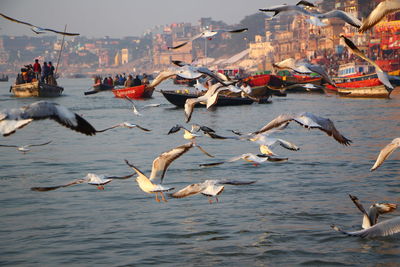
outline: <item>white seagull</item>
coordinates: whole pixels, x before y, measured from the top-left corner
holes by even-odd
[[[226,163],[234,162],[243,159],[244,161],[252,163],[255,167],[267,161],[274,162],[279,162],[286,161],[289,159],[287,158],[281,158],[273,157],[266,155],[257,155],[250,153],[246,153],[241,155],[233,157],[224,161],[211,163],[199,164],[200,167],[208,167],[220,165]]]
[[[248,28],[240,28],[242,29],[228,30],[222,29],[218,30],[214,30],[210,31],[211,30],[206,30],[194,36],[190,39],[187,41],[180,44],[176,46],[170,47],[167,48],[169,49],[177,49],[184,46],[189,43],[199,38],[205,38],[209,39],[217,35],[217,34],[221,34],[226,32],[229,33],[240,33],[244,32],[248,30]]]
[[[362,230],[350,232],[344,231],[335,225],[330,225],[334,230],[338,231],[350,236],[356,236],[364,238],[370,238],[387,236],[395,234],[400,232],[400,217],[397,217],[378,223],[378,219],[379,215],[391,212],[397,208],[397,204],[387,203],[376,203],[370,206],[368,213],[359,201],[357,197],[349,195],[351,199],[356,206],[363,214]]]
[[[0,144],[0,147],[13,147],[17,149],[17,151],[19,151],[23,153],[26,153],[30,151],[30,147],[39,146],[43,146],[51,143],[53,141],[47,141],[49,142],[39,144],[35,144],[21,145],[8,145]]]
[[[176,192],[168,195],[174,198],[182,198],[200,193],[208,197],[209,199],[209,203],[212,204],[212,197],[215,197],[216,202],[218,202],[218,195],[222,193],[224,189],[224,185],[247,185],[255,183],[255,181],[246,181],[224,180],[206,180],[206,181],[189,185],[182,189]]]
[[[126,164],[135,170],[138,176],[136,180],[141,190],[147,193],[151,194],[155,194],[156,200],[158,202],[160,202],[158,195],[160,195],[163,201],[167,202],[164,196],[163,192],[166,192],[175,188],[167,187],[163,186],[162,183],[166,172],[170,164],[175,160],[191,149],[193,147],[198,147],[198,145],[191,143],[186,143],[188,144],[181,145],[163,153],[156,158],[154,160],[152,164],[152,170],[149,178],[141,172],[138,168],[131,164],[125,159]]]
[[[134,174],[129,175],[120,177],[118,176],[113,176],[97,175],[92,173],[88,173],[85,178],[81,179],[78,179],[66,184],[62,185],[46,187],[32,187],[31,190],[34,191],[44,192],[45,191],[50,191],[55,190],[59,188],[66,187],[78,184],[87,183],[91,185],[95,185],[99,190],[104,190],[104,185],[110,183],[112,180],[117,179],[121,180],[123,179],[127,179],[133,176]]]
[[[150,130],[146,128],[142,127],[141,126],[137,124],[133,124],[128,122],[123,122],[115,125],[102,130],[96,130],[97,133],[104,132],[118,127],[125,128],[138,128],[144,131],[148,132],[152,130]]]
[[[381,150],[373,166],[370,170],[370,171],[374,171],[375,170],[382,165],[382,164],[400,145],[400,137],[393,139],[392,141]]]
[[[274,15],[271,17],[274,17],[279,14],[285,12],[293,12],[311,16],[313,14],[301,7],[300,6],[300,5],[312,7],[315,7],[315,5],[309,2],[305,1],[301,1],[294,5],[288,5],[286,4],[273,6],[265,9],[259,9],[260,11],[265,12],[274,12]]]
[[[398,11],[400,11],[400,0],[385,0],[378,4],[376,7],[363,22],[359,30],[359,32],[364,32],[371,28],[384,18],[386,15],[394,13]]]
[[[325,132],[327,135],[332,136],[335,140],[341,144],[348,146],[352,141],[348,139],[342,135],[340,133],[336,128],[333,123],[330,119],[321,117],[308,112],[304,112],[296,115],[290,114],[281,114],[259,130],[253,133],[256,134],[266,132],[277,127],[279,127],[289,122],[294,121],[306,128],[313,129],[318,129]]]
[[[370,59],[360,50],[358,48],[351,40],[342,35],[339,37],[343,38],[346,44],[351,50],[352,52],[361,58],[368,62],[375,67],[375,70],[377,74],[379,81],[383,84],[384,84],[389,93],[394,89],[394,86],[390,82],[388,74],[381,69],[380,66]]]
[[[0,133],[4,136],[8,136],[12,134],[17,130],[27,125],[35,120],[51,119],[68,128],[87,135],[96,135],[96,129],[88,122],[80,116],[65,107],[55,103],[43,101],[38,101],[24,107],[0,111]]]
[[[296,151],[300,150],[300,148],[293,143],[290,142],[282,139],[269,137],[269,133],[261,133],[247,139],[251,141],[256,142],[260,147],[260,152],[263,154],[271,156],[277,156],[271,149],[271,147],[275,146],[277,144],[281,145],[280,146],[289,150]]]
[[[132,105],[132,111],[133,111],[135,115],[139,116],[143,116],[137,109],[135,105],[133,100],[127,96],[125,97]]]
[[[81,34],[77,33],[72,33],[57,31],[52,29],[39,27],[27,22],[22,21],[12,18],[1,13],[0,14],[3,18],[4,18],[13,22],[14,22],[27,25],[30,26],[31,30],[37,34],[40,34],[46,32],[44,31],[48,31],[63,35],[72,36],[76,36]]]
[[[197,137],[199,137],[202,135],[195,134],[195,130],[194,132],[193,129],[196,127],[192,127],[192,130],[193,131],[190,131],[183,126],[178,124],[171,128],[167,134],[169,135],[178,132],[179,130],[183,130],[184,133],[183,138],[187,140],[193,140]]]
[[[318,14],[313,13],[313,15],[320,19],[324,19],[335,18],[340,19],[353,26],[357,28],[360,28],[362,24],[362,22],[358,19],[356,18],[352,15],[341,10],[332,10],[326,13]]]

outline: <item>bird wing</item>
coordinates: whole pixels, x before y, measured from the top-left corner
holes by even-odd
[[[159,73],[156,77],[149,85],[150,88],[153,88],[160,84],[163,81],[177,74],[177,70],[172,68],[167,70],[166,70]]]
[[[345,12],[341,10],[332,10],[330,11],[325,13],[319,14],[315,14],[316,17],[321,18],[338,18],[355,27],[360,28],[362,24],[362,22],[361,21],[350,14]]]
[[[400,145],[400,138],[396,138],[392,140],[392,142],[385,146],[380,152],[373,166],[370,170],[370,171],[374,171],[375,170],[392,154]]]
[[[194,144],[195,148],[196,147],[202,152],[209,157],[214,157],[214,156],[210,154],[199,145],[198,144]]]
[[[283,125],[287,125],[286,124],[294,119],[294,116],[289,114],[281,114],[259,130],[258,130],[252,134],[257,134],[266,132],[272,129],[277,128]]]
[[[232,185],[247,185],[255,183],[257,181],[248,181],[232,180],[219,180],[218,179],[217,184]]]
[[[187,186],[180,190],[169,195],[170,196],[176,198],[182,198],[196,194],[197,194],[204,190],[205,188],[204,184],[202,183],[196,183]]]
[[[232,30],[228,30],[225,32],[234,33],[240,33],[248,31],[248,28],[242,28],[238,29]]]
[[[0,147],[17,147],[17,148],[20,146],[16,145],[6,145],[0,144]]]
[[[340,227],[335,226],[331,226],[334,230],[338,231],[350,236],[356,236],[364,238],[370,238],[387,236],[395,234],[400,232],[400,216],[399,216],[376,224],[369,228],[363,230],[351,232],[344,231],[339,228]]]
[[[5,15],[1,13],[0,14],[0,15],[6,19],[7,19],[14,22],[27,25],[29,26],[36,27],[36,26],[30,23],[18,20]]]
[[[400,1],[383,1],[376,6],[376,7],[363,22],[359,30],[360,33],[364,32],[371,28],[379,22],[384,17],[387,15],[397,11],[400,10]]]
[[[390,81],[388,76],[380,67],[380,66],[366,56],[351,40],[346,37],[342,35],[341,36],[344,40],[346,44],[351,50],[352,52],[363,59],[368,62],[375,67],[375,68],[379,81],[392,91],[394,88]]]
[[[132,99],[131,99],[127,96],[124,97],[132,104],[132,108],[135,115],[139,116],[143,116],[142,115],[137,109]]]
[[[277,139],[277,140],[280,145],[281,146],[289,150],[298,151],[300,148],[293,143],[290,142],[286,140],[281,139]]]
[[[340,133],[335,127],[332,121],[329,119],[317,116],[313,114],[308,112],[304,112],[294,118],[295,121],[303,126],[307,127],[308,128],[317,128],[325,132],[328,136],[332,136],[338,143],[348,146],[352,141],[348,139],[342,135]]]
[[[191,149],[194,145],[193,143],[186,143],[188,144],[181,145],[163,153],[153,160],[152,166],[152,170],[150,176],[150,180],[153,181],[160,179],[160,185],[163,181],[163,179],[169,165],[175,160]]]
[[[316,7],[316,5],[310,2],[303,0],[299,1],[296,5],[301,5],[311,7]]]
[[[44,143],[38,144],[32,144],[26,145],[26,147],[41,146],[43,146],[51,143],[53,141],[49,141]]]
[[[70,36],[77,36],[81,34],[77,33],[72,33],[59,31],[47,28],[39,28],[44,31],[48,31],[63,35]]]
[[[312,71],[320,75],[326,82],[336,87],[336,85],[329,76],[324,69],[320,65],[316,65],[308,64],[305,66]]]
[[[129,174],[131,175],[121,176],[108,176],[104,178],[107,179],[113,179],[111,180],[115,179],[120,180],[128,179],[135,175],[136,174]]]
[[[195,104],[201,101],[197,98],[188,98],[185,103],[184,107],[184,111],[186,120],[186,122],[189,122],[191,118],[194,108]]]
[[[137,124],[134,124],[135,126],[136,127],[143,131],[144,131],[148,132],[152,130],[143,127]]]
[[[189,43],[193,41],[198,38],[202,37],[204,35],[203,31],[202,33],[200,33],[194,36],[187,41],[180,44],[176,46],[170,47],[167,48],[169,49],[177,49],[184,46]]]
[[[87,179],[78,179],[66,184],[62,185],[46,187],[32,187],[31,190],[34,191],[44,192],[45,191],[50,191],[55,190],[59,188],[66,187],[78,184],[81,184],[87,182]]]
[[[181,125],[177,124],[178,125],[173,126],[169,131],[167,134],[170,135],[168,134],[172,134],[178,132],[181,128],[185,128]]]
[[[14,133],[15,133],[16,130],[22,128],[27,125],[33,121],[33,119],[28,119],[20,120],[22,119],[17,120],[5,118],[0,120],[0,133],[4,136],[8,136]],[[2,115],[1,112],[0,115]]]

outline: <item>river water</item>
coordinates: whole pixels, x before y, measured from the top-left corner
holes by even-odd
[[[126,175],[132,172],[124,162],[126,158],[146,173],[150,173],[152,160],[163,152],[186,142],[180,134],[166,135],[170,128],[177,123],[184,124],[183,110],[175,108],[158,92],[154,92],[154,98],[146,101],[137,101],[137,107],[144,116],[135,116],[126,100],[114,98],[110,91],[88,96],[82,94],[90,87],[91,79],[60,79],[59,83],[65,88],[64,95],[50,100],[63,105],[80,114],[99,130],[127,120],[153,130],[149,133],[134,129],[119,128],[91,137],[80,134],[63,127],[51,120],[36,121],[8,137],[1,138],[1,144],[20,144],[53,142],[47,146],[33,147],[29,153],[23,154],[12,148],[0,147],[0,266],[96,266],[144,266],[149,265],[178,266],[284,266],[303,265],[394,266],[400,264],[400,245],[398,237],[363,239],[348,237],[333,231],[329,226],[334,223],[347,230],[360,229],[362,216],[348,197],[349,193],[357,196],[367,208],[373,202],[398,202],[400,189],[400,152],[395,153],[375,172],[369,171],[380,149],[400,134],[400,94],[395,92],[392,99],[354,99],[312,94],[290,94],[284,98],[273,97],[271,104],[253,104],[248,106],[220,107],[214,110],[195,109],[192,121],[213,128],[219,135],[232,135],[228,130],[254,131],[282,113],[308,111],[331,119],[342,134],[354,142],[350,147],[343,146],[319,130],[307,130],[294,123],[276,136],[293,142],[302,149],[294,152],[276,146],[274,151],[290,160],[282,163],[267,163],[256,167],[243,161],[207,168],[199,168],[198,164],[222,160],[247,152],[258,153],[258,147],[254,143],[231,140],[214,140],[207,137],[198,138],[197,142],[210,153],[217,157],[213,161],[194,148],[174,162],[167,172],[164,183],[179,189],[191,183],[212,179],[256,180],[256,184],[245,186],[226,186],[217,203],[209,204],[205,196],[196,195],[182,199],[169,199],[168,203],[157,203],[152,195],[145,194],[138,187],[134,179],[110,182],[102,192],[87,183],[47,192],[33,192],[30,187],[63,184],[91,173],[113,175]],[[17,107],[39,100],[14,98],[7,92],[11,83],[0,83],[0,109]],[[170,82],[161,85],[160,89],[179,89]],[[380,218],[384,220],[399,215],[397,211]],[[160,103],[160,107],[142,108],[151,103]]]

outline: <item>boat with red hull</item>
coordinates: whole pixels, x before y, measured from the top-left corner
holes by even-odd
[[[123,98],[128,97],[134,99],[138,99],[151,98],[154,91],[154,88],[151,87],[147,87],[147,85],[141,85],[137,86],[131,87],[117,89],[113,89],[112,91],[116,98]]]

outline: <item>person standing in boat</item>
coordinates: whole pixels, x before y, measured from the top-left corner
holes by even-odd
[[[147,76],[146,73],[143,73],[143,77],[141,83],[146,85],[149,84],[149,81]]]
[[[50,73],[50,69],[48,65],[47,66],[47,62],[44,62],[43,64],[42,73],[41,82],[49,83],[48,82],[48,77]]]
[[[55,80],[54,73],[55,69],[54,66],[53,66],[51,61],[48,62],[49,72],[48,79],[47,79],[49,84],[56,85],[57,85],[56,78]]]
[[[131,75],[129,75],[127,80],[125,81],[124,86],[125,87],[132,87],[133,85],[133,76]]]
[[[137,86],[141,85],[141,81],[138,75],[136,75],[135,79],[133,81],[133,86]]]
[[[35,74],[36,79],[39,80],[40,80],[41,76],[41,73],[42,69],[38,59],[35,59],[35,62],[33,66],[33,70]]]

